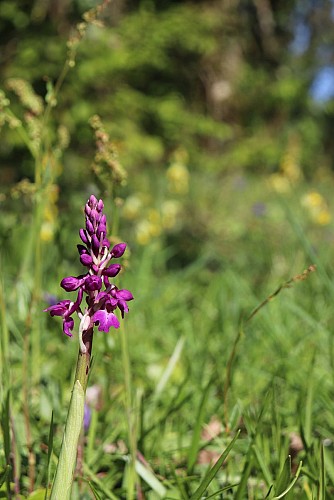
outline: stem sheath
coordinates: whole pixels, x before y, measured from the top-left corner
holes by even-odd
[[[75,467],[77,456],[78,444],[84,416],[84,412],[85,394],[89,375],[93,336],[93,328],[89,328],[83,335],[83,341],[86,347],[86,354],[79,351],[74,384],[67,418],[57,467],[51,493],[50,500],[70,500]]]

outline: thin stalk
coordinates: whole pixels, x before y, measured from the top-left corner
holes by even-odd
[[[16,131],[24,143],[34,159],[36,160],[37,158],[36,152],[32,145],[32,143],[28,134],[22,123],[20,123],[20,124],[16,129]],[[15,115],[10,108],[7,108],[6,111],[11,117],[12,118],[20,122],[21,122]]]
[[[0,365],[1,369],[0,386],[0,395],[1,397],[0,404],[2,404],[4,398],[10,386],[10,373],[9,366],[10,368],[9,349],[9,333],[6,320],[6,309],[4,288],[3,277],[0,281],[0,305],[1,325],[0,348]]]
[[[229,356],[226,367],[225,375],[225,379],[223,391],[223,404],[224,410],[225,430],[228,434],[230,431],[229,427],[228,402],[228,396],[231,383],[232,371],[233,364],[237,351],[238,345],[243,333],[241,326],[240,325],[236,336],[233,343],[232,349]]]
[[[12,460],[13,472],[13,477],[15,497],[18,498],[20,494],[20,483],[19,462],[19,458],[17,450],[16,436],[16,432],[14,423],[14,419],[12,414],[10,411],[10,420],[12,432],[11,439]]]
[[[34,286],[31,301],[32,320],[31,341],[31,351],[34,356],[30,356],[31,362],[31,371],[32,385],[38,386],[40,379],[41,339],[40,316],[37,310],[40,304],[42,285],[42,253],[41,228],[41,213],[42,207],[38,206],[36,209],[37,215],[36,213],[35,223],[37,224],[38,228],[35,245],[34,279]]]
[[[312,264],[300,274],[295,275],[287,281],[283,283],[271,294],[264,299],[260,304],[256,306],[243,323],[246,325],[255,317],[258,312],[278,295],[282,290],[290,288],[294,283],[306,280],[312,272],[313,273],[316,269],[316,265]],[[231,384],[232,369],[239,342],[243,334],[242,323],[235,337],[226,367],[225,376],[225,380],[223,392],[224,415],[225,421],[225,427],[227,432],[229,431],[228,422],[228,395]]]
[[[26,439],[28,454],[28,464],[29,486],[29,493],[33,492],[34,488],[35,476],[35,457],[33,452],[31,432],[30,419],[30,410],[29,403],[31,394],[30,393],[31,384],[30,383],[31,375],[29,369],[29,364],[28,360],[31,358],[29,345],[30,343],[28,332],[27,323],[26,328],[24,339],[24,348],[22,368],[23,386],[23,412],[25,428]],[[30,320],[30,313],[28,317]]]
[[[74,382],[70,404],[67,418],[57,467],[51,493],[50,500],[70,500],[71,496],[71,492],[77,456],[78,445],[83,422],[85,396],[91,365],[91,357],[93,337],[93,328],[90,328],[83,333],[83,342],[86,348],[86,354],[79,351]]]
[[[133,420],[132,395],[131,373],[128,343],[128,338],[124,322],[122,322],[120,327],[123,371],[124,375],[125,395],[125,403],[127,418],[127,422],[129,442],[131,460],[129,464],[129,482],[127,490],[127,500],[132,500],[134,497],[136,478],[136,472],[135,468],[137,448],[135,432],[135,428]]]

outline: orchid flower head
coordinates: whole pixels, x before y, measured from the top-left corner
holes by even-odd
[[[84,208],[85,218],[85,227],[79,230],[79,235],[82,243],[77,245],[80,262],[86,269],[86,273],[78,276],[69,276],[62,279],[60,285],[66,292],[78,291],[76,302],[63,300],[43,310],[53,316],[61,316],[63,323],[63,332],[68,336],[72,336],[74,325],[73,315],[76,314],[80,317],[79,340],[81,351],[85,353],[82,338],[85,329],[97,326],[99,331],[109,332],[110,328],[119,328],[120,324],[115,311],[119,309],[122,319],[129,310],[128,303],[134,298],[131,292],[125,289],[119,289],[111,280],[117,276],[121,270],[121,265],[117,263],[110,263],[111,260],[122,257],[126,249],[126,243],[122,242],[112,246],[107,236],[107,221],[106,216],[103,212],[104,208],[104,203],[91,194]],[[86,299],[86,306],[82,306],[84,295]]]

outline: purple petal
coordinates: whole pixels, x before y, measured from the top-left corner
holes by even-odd
[[[104,291],[102,291],[98,293],[95,300],[97,301],[95,302],[99,302],[102,298],[104,301],[110,296]]]
[[[81,286],[78,290],[78,293],[76,301],[73,304],[69,309],[67,315],[70,316],[79,309],[80,305],[82,301],[83,295],[83,290]]]
[[[118,302],[118,300],[110,295],[108,293],[108,297],[106,301],[107,309],[110,311],[108,312],[115,310],[117,306]]]
[[[68,318],[64,318],[63,325],[63,331],[67,336],[72,337],[72,331],[74,327],[74,321],[72,317],[66,317]]]
[[[120,325],[118,320],[115,314],[111,312],[112,313],[110,313],[105,310],[99,310],[94,314],[92,319],[94,323],[99,323],[98,330],[101,331],[108,333],[110,328],[110,327],[119,328]]]
[[[129,311],[129,309],[126,302],[123,300],[119,300],[117,306],[118,304],[119,310],[120,308],[122,318],[124,318],[124,313],[128,313]]]
[[[88,276],[85,280],[85,290],[90,291],[100,290],[102,286],[102,281],[101,277],[92,275],[94,276]]]
[[[133,300],[134,298],[132,294],[129,290],[123,289],[119,290],[117,290],[115,296],[116,294],[117,299],[121,299],[127,301]]]
[[[98,202],[97,206],[97,210],[101,213],[104,208],[104,204],[102,200],[100,199]]]
[[[53,316],[61,316],[65,313],[66,313],[68,309],[71,302],[70,300],[63,300],[54,305],[51,306],[44,310],[44,312],[50,312],[50,315]]]

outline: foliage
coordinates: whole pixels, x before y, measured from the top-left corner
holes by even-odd
[[[42,310],[59,292],[58,281],[65,275],[80,273],[72,253],[82,216],[80,208],[92,192],[104,198],[112,218],[111,237],[128,241],[132,253],[120,282],[134,292],[135,299],[124,332],[96,335],[92,375],[87,400],[91,413],[90,427],[81,436],[73,498],[306,498],[332,498],[334,490],[333,438],[333,370],[332,313],[329,306],[334,293],[331,274],[332,210],[332,102],[320,105],[313,101],[308,91],[318,68],[317,57],[332,36],[327,3],[304,10],[301,2],[104,2],[102,9],[93,2],[33,2],[33,6],[15,0],[0,2],[0,19],[4,85],[0,96],[1,156],[1,272],[0,303],[1,319],[0,398],[1,404],[0,497],[44,498],[55,471],[78,346],[62,335],[60,325],[43,316]],[[314,264],[318,269],[307,280],[282,291],[248,322],[244,322],[254,308],[291,278]],[[312,41],[302,53],[290,48],[298,18],[307,19]],[[80,20],[87,7],[93,9]]]

